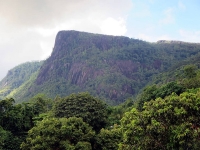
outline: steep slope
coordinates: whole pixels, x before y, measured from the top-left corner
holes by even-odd
[[[26,89],[32,84],[35,79],[36,79],[37,75],[36,75],[43,62],[43,61],[39,62],[30,62],[24,63],[20,65],[13,68],[14,69],[9,70],[6,76],[0,83],[0,99],[2,99],[6,97],[12,97],[17,98],[18,101],[20,101],[20,99],[24,92],[25,93],[26,93]]]
[[[152,76],[167,70],[174,65],[191,57],[198,54],[200,51],[200,44],[175,41],[159,41],[156,43],[151,43],[126,37],[116,36],[111,36],[74,31],[60,31],[57,35],[54,48],[51,55],[43,64],[40,69],[35,81],[31,85],[21,96],[25,100],[29,97],[33,96],[38,93],[43,93],[53,98],[57,95],[64,96],[68,95],[71,93],[76,92],[89,91],[92,95],[100,97],[110,104],[118,104],[122,102],[128,97],[133,96],[151,80]]]
[[[155,75],[152,77],[152,81],[149,82],[149,85],[155,84],[160,85],[162,85],[172,81],[178,81],[182,79],[183,78],[185,78],[184,72],[184,68],[189,65],[194,65],[196,69],[200,69],[200,54],[197,54],[189,58],[174,65],[166,71],[161,74],[157,75]]]
[[[135,94],[145,83],[146,78],[144,74],[140,74],[143,70],[159,70],[161,67],[160,61],[158,56],[155,56],[154,59],[148,58],[150,54],[155,54],[154,47],[149,44],[149,43],[124,37],[107,36],[73,31],[62,31],[57,34],[54,49],[50,58],[46,60],[40,71],[36,81],[36,89],[45,89],[45,93],[51,96],[55,96],[55,93],[64,96],[73,92],[88,91],[94,95],[99,96],[110,103],[119,103],[125,100],[125,98],[129,97]]]
[[[102,98],[106,101],[112,104],[117,104],[123,102],[126,98],[135,94],[150,80],[152,75],[163,71],[180,61],[198,53],[200,50],[200,45],[173,41],[175,42],[160,41],[156,43],[150,43],[125,37],[101,35],[74,31],[62,31],[57,34],[54,48],[51,56],[46,60],[41,68],[33,89],[39,92],[41,91],[52,97],[56,96],[56,94],[63,96],[67,95],[73,92],[88,91],[94,95]]]

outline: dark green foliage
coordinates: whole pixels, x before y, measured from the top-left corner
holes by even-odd
[[[138,102],[138,109],[141,110],[142,110],[143,105],[146,101],[147,102],[151,100],[154,100],[159,97],[163,98],[167,96],[173,94],[171,93],[175,93],[179,95],[186,90],[183,85],[178,84],[175,82],[170,82],[166,84],[165,84],[160,87],[155,86],[157,85],[148,86],[144,89],[142,94],[140,96]]]
[[[1,133],[0,137],[2,138],[0,141],[0,149],[7,150],[8,148],[8,150],[12,149],[13,150],[18,150],[20,145],[23,140],[25,136],[25,132],[30,129],[33,125],[32,119],[31,118],[33,117],[32,112],[30,116],[29,117],[30,109],[29,111],[25,111],[28,109],[25,109],[24,105],[18,104],[19,105],[14,105],[14,99],[11,98],[11,99],[0,100],[0,135]],[[24,113],[27,112],[27,114]]]
[[[2,138],[0,142],[0,146],[4,146],[4,149],[12,147],[19,148],[19,145],[26,136],[22,137],[16,134],[22,133],[33,127],[29,132],[29,134],[21,146],[22,149],[68,149],[73,150],[84,149],[89,150],[94,149],[98,150],[121,149],[136,149],[140,148],[140,145],[146,149],[177,149],[184,147],[191,148],[195,148],[199,146],[198,142],[196,142],[198,135],[196,136],[192,126],[198,127],[198,120],[195,120],[196,112],[191,105],[196,105],[198,108],[198,100],[199,90],[190,90],[190,93],[180,94],[186,89],[182,84],[175,82],[170,82],[161,86],[154,85],[147,87],[142,95],[145,102],[144,107],[138,111],[134,108],[131,112],[130,109],[134,107],[133,99],[129,99],[124,103],[118,106],[106,108],[108,107],[99,100],[88,93],[73,94],[65,98],[55,97],[53,112],[56,117],[61,117],[61,119],[52,118],[51,110],[52,106],[52,101],[43,94],[39,94],[35,96],[27,103],[13,105],[15,99],[8,99],[0,101],[1,107],[1,121],[9,120],[2,125],[3,127],[1,131]],[[185,97],[197,101],[187,104],[184,103]],[[187,112],[194,112],[188,116],[184,113],[182,116],[182,112],[187,108],[188,108]],[[162,127],[166,125],[167,127],[173,124],[173,126],[164,130]],[[198,69],[196,76],[191,78],[185,78],[189,80],[196,78],[198,75]],[[123,116],[121,127],[119,128],[120,120]],[[83,120],[92,126],[86,125],[85,127]],[[178,95],[167,96],[174,92]],[[13,127],[13,119],[17,123]],[[92,128],[97,131],[95,136]],[[185,118],[185,124],[182,123],[183,119],[180,118]],[[73,116],[84,118],[83,119],[75,118]],[[102,128],[106,125],[107,123],[107,129]],[[195,145],[191,146],[194,141],[195,141]],[[172,105],[175,109],[170,109]],[[112,124],[119,124],[114,126],[114,129]],[[188,144],[183,144],[187,140]],[[128,111],[125,116],[123,114]],[[138,146],[136,142],[140,142]],[[36,123],[35,127],[32,126]],[[153,99],[154,101],[149,101]],[[168,100],[170,101],[168,105]]]
[[[39,149],[37,150],[42,149],[47,150],[45,149],[52,150],[77,150],[82,148],[87,150],[91,150],[92,148],[90,142],[94,135],[94,132],[90,126],[84,122],[81,118],[72,117],[67,119],[65,118],[58,119],[56,118],[47,118],[37,123],[37,125],[30,130],[29,129],[28,135],[26,139],[26,141],[21,144],[21,149],[24,150]]]
[[[14,99],[11,98],[11,99],[0,100],[0,126],[1,126],[6,130],[8,130],[15,134],[17,134],[28,130],[33,126],[33,122],[32,118],[34,117],[34,111],[32,107],[28,104],[27,103],[14,105]]]
[[[0,149],[3,150],[19,150],[19,147],[21,143],[23,140],[24,139],[19,139],[22,137],[18,136],[18,137],[13,135],[10,131],[8,131],[4,130],[0,125]]]
[[[22,109],[22,107],[23,106],[19,105],[14,106],[13,103],[14,105],[14,99],[10,98],[12,99],[8,99],[2,100],[0,102],[0,125],[6,130],[8,130],[14,132],[18,132],[24,129],[23,128],[23,127],[21,123],[23,121],[23,117],[21,113]]]
[[[18,104],[14,105],[14,99],[10,98],[11,99],[0,100],[0,126],[2,130],[2,136],[1,136],[4,140],[0,141],[1,145],[3,145],[3,149],[9,149],[18,150],[20,146],[20,145],[25,138],[28,130],[29,130],[34,126],[34,122],[35,122],[34,118],[41,113],[44,113],[48,111],[47,106],[50,106],[49,99],[44,99],[44,95],[43,97],[40,95],[38,95],[31,99],[30,103],[26,103]]]
[[[180,79],[180,83],[183,84],[181,85],[188,89],[197,88],[199,88],[200,86],[200,69],[197,69],[197,66],[193,65],[186,65],[184,68],[184,76]]]
[[[42,114],[40,113],[45,113],[51,110],[52,109],[53,101],[50,99],[46,97],[47,96],[41,93],[39,94],[38,94],[33,97],[29,100],[29,102],[31,105],[31,106],[34,110],[35,115]]]
[[[200,124],[199,126],[200,119],[199,121],[200,109],[199,111],[200,105],[200,101],[199,94],[200,90],[197,90],[196,93],[186,92],[183,93],[179,96],[174,93],[171,95],[164,98],[165,99],[159,98],[151,101],[144,104],[144,110],[140,112],[134,108],[131,111],[127,112],[122,120],[122,130],[124,134],[123,140],[124,142],[120,144],[120,148],[124,150],[127,149],[164,149],[162,150],[169,149],[198,149],[200,145],[199,138],[200,134],[199,133]]]
[[[134,107],[134,99],[129,98],[128,100],[127,100],[123,103],[119,105],[115,106],[110,106],[108,109],[108,126],[118,125],[120,124],[120,120],[121,120],[125,112],[126,112],[132,108]]]
[[[180,85],[175,82],[171,82],[167,83],[166,85],[164,85],[160,88],[159,89],[156,94],[156,97],[159,97],[164,98],[164,97],[169,95],[173,93],[173,92],[177,94],[178,95],[179,95],[183,92],[185,91],[184,87]]]
[[[166,72],[156,77],[157,79],[158,80],[153,80],[152,83],[161,84],[165,84],[171,81],[175,81],[180,85],[186,89],[199,88],[200,86],[200,59],[196,59],[199,58],[200,58],[198,54],[197,56],[191,59],[190,59],[182,64],[178,65],[178,67],[174,66],[169,72]],[[192,62],[194,62],[194,64],[189,64]]]
[[[158,75],[154,75],[150,84],[156,84],[160,85],[165,84],[172,81],[179,81],[181,85],[183,79],[190,79],[187,74],[187,70],[189,69],[190,70],[191,68],[192,72],[191,75],[188,75],[195,79],[195,76],[197,76],[199,71],[196,69],[199,69],[200,67],[200,53],[197,54],[192,56],[186,59],[187,60],[180,61],[175,64],[167,70]]]
[[[56,117],[61,117],[59,118],[66,117],[66,118],[73,117],[79,117],[83,118],[83,121],[87,123],[91,126],[92,126],[95,131],[99,131],[102,128],[106,126],[108,116],[107,111],[107,106],[100,100],[94,97],[93,97],[88,93],[80,93],[78,94],[72,94],[64,98],[57,97],[55,100],[54,112]]]
[[[142,94],[140,95],[138,103],[138,109],[141,110],[143,106],[144,103],[154,99],[156,98],[156,94],[158,89],[157,89],[156,85],[151,85],[153,86],[148,86],[144,89]]]
[[[75,147],[75,150],[92,150],[92,147],[90,143],[88,142],[78,142]]]
[[[196,72],[196,66],[194,65],[188,65],[184,67],[184,73],[187,78],[193,78],[197,75]]]
[[[101,129],[100,133],[98,134],[96,138],[97,144],[95,148],[97,150],[118,150],[118,144],[121,142],[122,138],[122,133],[120,128],[116,126],[112,126],[110,130],[106,129]]]

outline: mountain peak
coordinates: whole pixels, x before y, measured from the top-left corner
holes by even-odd
[[[20,95],[20,100],[36,95],[38,93],[43,93],[52,98],[53,98],[57,95],[62,96],[66,96],[72,93],[89,91],[93,96],[97,96],[104,100],[110,104],[118,104],[125,101],[128,97],[135,96],[151,79],[154,75],[167,70],[174,65],[191,57],[198,54],[200,50],[200,46],[192,43],[180,44],[181,41],[159,41],[156,43],[151,43],[139,40],[121,36],[115,36],[96,34],[71,30],[69,31],[61,31],[57,34],[53,51],[51,55],[34,74],[31,79],[23,80],[23,85],[10,85],[15,88],[19,88],[21,93],[11,92],[10,87],[6,86],[8,89],[4,89],[5,82],[0,84],[0,91],[6,91],[7,93],[1,92],[5,95],[9,95],[9,91],[13,96]],[[159,44],[161,43],[169,43],[167,44]]]

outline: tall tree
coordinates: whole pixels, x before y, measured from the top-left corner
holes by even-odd
[[[104,103],[100,100],[92,96],[88,93],[79,93],[77,94],[71,94],[71,95],[64,98],[57,98],[55,101],[54,112],[56,117],[67,117],[65,118],[74,117],[79,117],[83,118],[83,121],[87,123],[91,126],[92,126],[94,130],[98,132],[102,128],[106,126],[108,114],[107,113],[107,107],[105,103]]]
[[[28,136],[26,139],[26,141],[21,144],[21,149],[24,150],[40,149],[57,150],[62,150],[66,149],[73,150],[77,150],[80,148],[87,150],[91,150],[92,148],[91,144],[90,142],[94,135],[94,132],[90,126],[84,122],[81,118],[72,117],[67,119],[65,118],[59,118],[61,119],[55,118],[47,118],[37,123],[37,125],[30,130],[28,132]]]

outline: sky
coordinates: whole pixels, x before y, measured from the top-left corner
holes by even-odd
[[[127,36],[131,38],[139,39],[150,42],[155,42],[159,40],[176,40],[190,42],[200,43],[200,0],[121,0],[0,0],[0,80],[5,77],[8,71],[19,64],[29,61],[44,60],[50,56],[53,49],[56,35],[61,30],[75,30],[87,32],[111,35]]]

